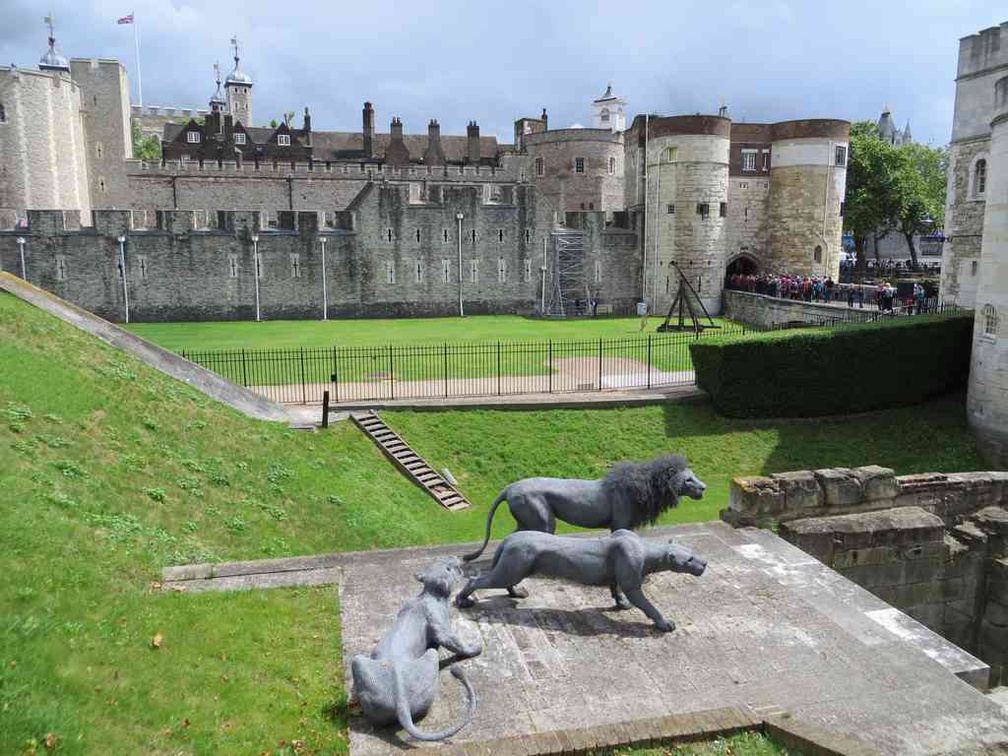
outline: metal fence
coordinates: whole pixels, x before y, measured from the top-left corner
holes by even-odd
[[[740,324],[725,324],[723,328],[706,330],[699,335],[689,332],[650,333],[628,338],[529,342],[493,342],[428,345],[345,346],[181,352],[183,357],[279,403],[319,404],[326,390],[334,403],[374,400],[465,397],[538,393],[564,393],[693,385],[694,377],[688,344],[699,338],[746,333],[752,329]]]

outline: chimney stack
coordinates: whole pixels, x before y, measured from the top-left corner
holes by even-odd
[[[363,112],[363,147],[364,157],[368,158],[372,158],[374,154],[373,146],[375,129],[374,124],[374,110],[371,102],[365,102]]]
[[[435,119],[431,119],[428,125],[428,144],[423,157],[424,163],[428,165],[444,165],[446,161],[444,155],[440,140],[440,127],[439,122]]]
[[[543,130],[548,132],[548,120],[547,109],[543,108],[541,119],[543,123]]]
[[[467,127],[467,162],[471,164],[478,165],[480,161],[481,150],[480,147],[480,138],[479,125],[474,121],[470,121]]]
[[[311,147],[312,145],[312,136],[311,117],[308,106],[304,107],[303,129],[302,129],[305,139],[306,146]]]
[[[408,149],[404,144],[403,135],[403,125],[400,117],[394,117],[391,122],[390,129],[390,138],[389,143],[386,149],[384,158],[387,163],[394,166],[407,166],[410,162],[410,157]]]

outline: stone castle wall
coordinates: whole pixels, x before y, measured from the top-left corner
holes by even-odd
[[[786,323],[812,323],[845,317],[848,311],[831,305],[779,298],[755,293],[726,289],[723,293],[723,314],[725,318],[759,328],[768,328]],[[865,310],[855,307],[860,313]]]
[[[624,209],[623,171],[624,151],[622,134],[600,129],[562,129],[528,135],[523,139],[527,154],[522,157],[525,174],[541,193],[548,198],[560,213],[588,211],[618,211]],[[535,164],[537,157],[543,160],[544,176],[536,175]],[[579,157],[584,160],[584,173],[576,173],[576,161]],[[610,160],[614,167],[610,173]]]
[[[985,198],[975,196],[971,190],[972,169],[977,160],[989,157],[990,141],[989,135],[951,144],[949,152],[950,159],[944,232],[943,256],[940,284],[941,298],[971,308],[976,300],[985,207]]]
[[[895,476],[892,469],[870,466],[852,469],[837,468],[737,478],[732,481],[729,508],[721,512],[722,519],[736,526],[779,527],[782,537],[990,665],[992,687],[1008,680],[1008,473],[989,472]]]
[[[543,243],[550,245],[553,207],[536,199],[534,188],[518,187],[507,204],[485,205],[479,187],[457,187],[443,193],[438,203],[411,203],[408,186],[371,184],[338,216],[339,228],[321,228],[319,212],[296,212],[296,231],[263,229],[260,211],[226,211],[210,225],[205,212],[161,211],[156,228],[134,222],[135,211],[95,211],[91,227],[67,222],[74,215],[53,211],[31,211],[29,230],[23,231],[28,281],[113,321],[125,320],[125,298],[119,268],[118,235],[124,234],[130,321],[250,319],[255,317],[255,250],[259,252],[259,309],[262,319],[322,317],[322,242],[326,247],[325,281],[329,317],[387,317],[452,315],[458,312],[459,279],[457,213],[462,213],[462,292],[466,314],[536,313],[541,300]],[[636,232],[605,228],[604,213],[590,213],[585,218],[584,270],[601,274],[594,288],[599,302],[624,308],[632,306],[640,264],[635,264]],[[16,232],[0,232],[0,261],[4,270],[21,275]]]
[[[742,255],[752,257],[762,270],[773,271],[773,267],[768,264],[769,234],[769,215],[768,211],[770,190],[769,176],[738,177],[732,175],[729,180],[728,201],[728,216],[726,250],[726,259],[728,263]]]

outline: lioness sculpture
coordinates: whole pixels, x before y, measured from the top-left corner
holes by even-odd
[[[467,645],[451,631],[448,600],[453,586],[463,576],[457,558],[429,566],[415,576],[424,586],[419,596],[406,602],[399,612],[392,628],[381,640],[370,656],[356,655],[352,661],[353,692],[365,716],[377,726],[396,722],[414,738],[426,741],[442,740],[455,734],[471,722],[477,705],[476,695],[463,670],[456,664],[451,664],[451,672],[466,688],[468,700],[467,714],[461,723],[436,732],[422,732],[413,723],[427,715],[438,690],[439,674],[439,647],[443,647],[462,657],[471,657],[482,653],[480,644]]]
[[[560,536],[532,531],[516,532],[506,537],[496,550],[490,571],[470,580],[454,601],[458,607],[467,608],[476,604],[471,595],[474,591],[486,588],[506,588],[510,595],[520,597],[528,594],[515,589],[524,578],[535,575],[566,580],[587,585],[609,585],[614,595],[620,590],[652,620],[657,629],[668,632],[675,629],[675,623],[664,618],[660,612],[645,596],[641,587],[645,577],[651,573],[666,571],[683,572],[700,577],[708,564],[688,549],[675,544],[646,541],[632,531],[621,529],[609,536],[593,539]]]

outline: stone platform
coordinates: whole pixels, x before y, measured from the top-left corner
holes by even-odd
[[[671,634],[657,633],[639,610],[612,611],[608,590],[535,580],[526,581],[531,597],[516,602],[500,592],[483,592],[475,608],[457,613],[455,627],[467,641],[480,637],[486,649],[480,657],[462,662],[480,696],[475,721],[452,740],[457,744],[603,725],[626,726],[649,719],[734,707],[760,718],[789,711],[793,720],[862,742],[886,754],[993,753],[1008,752],[1008,714],[978,690],[986,685],[987,666],[771,533],[714,522],[647,531],[648,537],[671,537],[699,552],[711,565],[702,578],[668,574],[651,577],[644,592],[679,628]],[[424,562],[466,551],[458,546],[335,555],[302,575],[307,582],[324,582],[322,575],[339,579],[344,665],[355,653],[368,652],[389,627],[403,598],[419,591],[413,575]],[[393,730],[375,731],[360,717],[351,717],[351,755],[370,756],[424,746]],[[444,671],[439,698],[420,728],[433,731],[458,720],[464,710],[464,693],[457,681]],[[236,575],[224,582],[252,585],[260,581]],[[300,582],[289,575],[282,582]]]

